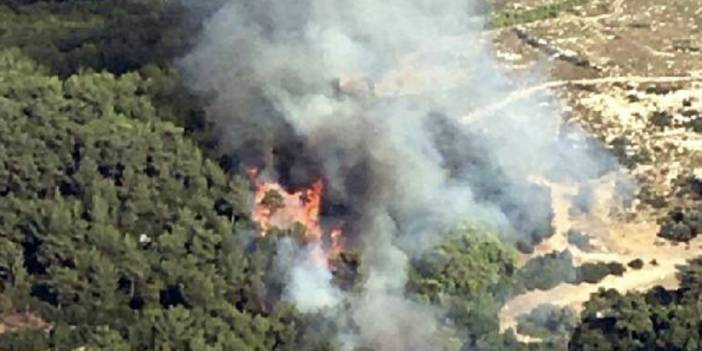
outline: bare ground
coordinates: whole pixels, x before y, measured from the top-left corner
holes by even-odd
[[[622,136],[630,143],[625,153],[630,156],[642,156],[625,173],[643,189],[667,201],[655,205],[638,199],[626,210],[612,198],[611,179],[602,179],[597,187],[599,204],[591,214],[578,217],[568,213],[576,189],[566,184],[548,184],[552,188],[557,234],[539,247],[532,257],[556,250],[570,249],[577,264],[595,261],[616,261],[624,264],[639,257],[646,263],[642,270],[628,270],[622,277],[610,276],[597,284],[562,284],[548,291],[536,291],[517,296],[506,304],[500,314],[501,330],[515,327],[515,318],[544,303],[581,309],[583,303],[600,288],[614,288],[623,291],[647,289],[656,285],[675,287],[677,266],[702,253],[700,238],[686,245],[673,245],[657,238],[657,219],[673,206],[696,200],[679,194],[681,186],[702,167],[702,132],[689,129],[690,122],[700,117],[702,107],[702,2],[695,0],[593,0],[586,5],[566,11],[555,18],[538,21],[515,28],[503,28],[492,32],[496,57],[514,72],[548,71],[550,81],[516,91],[504,100],[469,113],[466,118],[478,118],[538,92],[548,90],[561,97],[564,116],[607,144]],[[565,234],[571,227],[587,232],[597,243],[595,250],[586,253],[568,243]],[[557,0],[516,0],[496,2],[496,8],[530,8]],[[662,114],[672,117],[670,124],[661,127],[653,124],[653,116]],[[565,60],[574,54],[579,60]],[[572,62],[587,62],[583,66]]]
[[[504,306],[499,315],[502,330],[516,327],[516,318],[542,304],[551,304],[570,307],[579,311],[583,302],[587,301],[591,294],[602,288],[612,288],[623,291],[648,289],[657,285],[673,288],[677,283],[676,277],[677,267],[700,254],[699,248],[702,243],[702,239],[697,239],[686,245],[674,245],[656,238],[658,226],[654,223],[645,221],[627,222],[612,218],[612,211],[618,209],[618,205],[612,195],[613,179],[605,179],[597,188],[599,203],[588,215],[574,216],[570,213],[572,198],[576,192],[574,188],[558,184],[551,184],[554,208],[554,222],[556,229],[556,234],[548,240],[540,244],[529,258],[567,249],[573,254],[575,264],[579,265],[588,262],[618,262],[624,265],[636,259],[641,259],[646,263],[641,270],[628,269],[621,277],[609,276],[597,284],[561,284],[548,291],[535,290],[515,297]],[[594,249],[586,252],[568,243],[565,233],[573,227],[595,238],[593,242]]]

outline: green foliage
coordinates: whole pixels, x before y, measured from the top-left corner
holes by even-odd
[[[6,350],[18,350],[25,351],[44,350],[48,350],[50,346],[44,331],[38,330],[26,330],[24,331],[19,331],[4,333],[0,334],[0,345]]]
[[[597,283],[609,274],[620,276],[627,270],[622,264],[615,262],[588,262],[578,267],[574,266],[572,254],[567,250],[560,252],[555,251],[546,255],[533,258],[526,262],[516,273],[517,291],[545,290],[549,290],[562,283],[579,284],[583,282],[590,283]]]
[[[271,240],[248,238],[251,226],[247,218],[249,194],[245,180],[230,177],[201,153],[195,144],[185,139],[181,128],[160,119],[144,88],[149,83],[137,74],[80,73],[60,80],[15,50],[0,51],[0,187],[0,291],[11,298],[15,310],[30,308],[54,325],[50,333],[25,331],[0,336],[0,349],[21,350],[47,347],[64,350],[83,346],[98,349],[201,350],[297,350],[305,333],[297,327],[305,322],[291,310],[277,310],[277,291],[271,291],[264,278],[272,262],[274,246]],[[290,326],[279,320],[300,320]]]
[[[697,133],[702,133],[702,119],[699,114],[699,113],[700,112],[694,111],[698,113],[698,115],[697,115],[687,123],[686,122],[686,127],[692,130]]]
[[[199,98],[188,92],[171,66],[171,60],[184,55],[198,27],[197,16],[187,12],[178,1],[141,0],[109,1],[68,0],[64,1],[13,1],[0,6],[0,48],[20,48],[22,52],[60,76],[65,77],[85,71],[105,71],[119,75],[138,72],[144,77],[138,92],[149,96],[153,105],[157,107],[160,119],[171,121],[186,128],[187,133],[196,133],[197,140],[207,141],[205,130],[211,127],[205,122]],[[219,1],[211,1],[199,11],[203,15],[212,10]]]
[[[650,124],[661,129],[665,129],[667,127],[672,127],[674,120],[673,116],[669,113],[665,111],[656,111],[651,114],[649,118],[650,120]]]
[[[567,250],[559,253],[555,251],[549,254],[531,259],[522,267],[517,272],[518,281],[521,288],[520,290],[548,290],[564,282],[575,282],[577,277],[577,271],[573,264],[572,254]]]
[[[627,266],[633,269],[638,270],[642,269],[644,267],[644,263],[642,259],[638,258],[631,261],[627,264]]]
[[[612,152],[617,158],[620,163],[630,169],[634,168],[640,164],[645,164],[651,162],[652,158],[650,151],[643,147],[636,149],[630,140],[624,136],[619,136],[609,142]]]
[[[490,339],[497,343],[503,337],[496,333],[499,327],[497,312],[504,299],[511,294],[514,283],[516,252],[498,241],[495,236],[480,229],[467,227],[459,229],[452,235],[455,239],[448,240],[438,247],[412,262],[408,289],[411,293],[419,295],[421,299],[440,305],[447,310],[447,317],[455,324],[457,329],[465,332],[464,338],[471,341],[471,348]]]
[[[604,262],[588,262],[578,267],[577,274],[577,282],[584,282],[592,284],[598,283],[608,275],[622,276],[626,269],[622,264],[615,262],[606,263]]]
[[[622,295],[615,290],[601,290],[587,302],[581,316],[581,322],[576,329],[569,344],[570,350],[699,350],[702,345],[701,324],[702,326],[702,305],[700,291],[702,279],[702,259],[694,259],[680,269],[681,288],[677,290],[667,290],[659,286],[646,292],[633,292]]]
[[[100,1],[71,0],[67,1],[26,1],[0,6],[0,47],[18,47],[35,60],[49,67],[62,76],[66,76],[88,68],[120,74],[140,68],[149,63],[165,66],[169,60],[183,53],[187,46],[189,36],[186,34],[194,28],[177,2],[149,0],[143,1]]]
[[[702,256],[689,261],[687,265],[679,267],[678,278],[680,282],[680,292],[689,298],[694,299],[699,299],[702,295]]]
[[[450,235],[454,238],[445,242],[437,248],[424,254],[413,262],[410,277],[410,289],[435,301],[443,294],[457,295],[470,299],[512,284],[514,278],[516,254],[513,250],[503,244],[493,235],[471,227],[466,227],[457,230]]]
[[[50,324],[50,330],[19,330],[0,334],[0,350],[314,350],[335,351],[334,329],[319,315],[300,315],[292,305],[280,302],[282,287],[270,278],[277,236],[300,235],[300,230],[274,232],[265,238],[253,237],[248,211],[250,196],[245,180],[228,176],[206,156],[217,151],[209,146],[211,135],[199,99],[188,92],[170,62],[186,50],[199,24],[185,15],[180,2],[151,0],[59,1],[10,0],[0,5],[0,314],[34,311]],[[559,346],[551,341],[530,345],[520,344],[512,334],[499,335],[497,311],[518,286],[517,282],[541,278],[533,268],[515,272],[515,252],[491,235],[475,228],[462,228],[441,246],[412,262],[408,294],[439,306],[446,312],[447,326],[461,330],[464,350],[547,350]],[[344,290],[358,288],[360,259],[356,252],[346,252],[335,263],[335,280]],[[528,236],[530,245],[553,233],[549,218]],[[544,13],[499,14],[515,24],[540,18]],[[686,295],[696,295],[695,269],[684,272]],[[542,204],[551,200],[547,193],[534,188],[528,201]],[[569,0],[545,10],[549,16],[585,0]],[[535,227],[527,215],[517,217],[517,227]],[[444,346],[456,348],[456,335],[447,333]],[[199,5],[207,13],[220,0]],[[276,207],[280,199],[271,193],[270,205]]]
[[[587,4],[592,0],[559,0],[549,4],[541,5],[536,7],[524,10],[507,10],[494,14],[491,20],[491,27],[495,28],[512,26],[522,24],[558,17],[561,12],[569,10],[577,6],[582,6]]]
[[[661,220],[662,224],[659,231],[658,236],[674,241],[683,242],[687,242],[695,238],[702,230],[702,206],[697,205],[692,207],[684,209],[680,208],[676,208],[669,212],[667,216]]]

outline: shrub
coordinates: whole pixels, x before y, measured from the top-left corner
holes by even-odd
[[[530,260],[522,267],[517,272],[518,281],[523,288],[527,290],[548,290],[556,286],[561,283],[570,283],[576,281],[577,273],[572,261],[572,254],[567,250],[559,253],[555,251],[544,256],[534,258]]]
[[[658,236],[674,241],[685,242],[692,240],[702,231],[702,213],[698,207],[692,207],[687,209],[677,208],[673,209],[662,221],[663,223],[660,228]]]
[[[642,269],[644,265],[644,263],[642,259],[638,258],[637,259],[630,261],[627,265],[631,268],[637,270]]]
[[[621,276],[626,270],[622,264],[615,262],[606,263],[602,262],[593,263],[587,262],[577,268],[577,282],[584,282],[594,284],[598,283],[608,275],[614,275]]]
[[[654,126],[661,128],[670,127],[672,124],[673,120],[673,116],[667,112],[663,111],[659,111],[652,113],[650,117],[650,123]]]

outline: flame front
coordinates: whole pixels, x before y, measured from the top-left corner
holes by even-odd
[[[322,179],[316,180],[309,188],[294,192],[288,192],[279,183],[262,181],[259,177],[257,168],[249,168],[247,172],[253,184],[255,192],[252,219],[259,227],[261,235],[265,236],[272,227],[284,229],[290,229],[296,224],[302,225],[305,230],[305,241],[309,243],[322,243],[324,234],[320,224],[320,211],[324,189],[324,183]],[[334,257],[342,251],[342,228],[337,225],[329,232],[327,257]]]

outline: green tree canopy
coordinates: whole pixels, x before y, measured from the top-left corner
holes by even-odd
[[[14,49],[0,51],[0,230],[0,291],[14,302],[6,310],[34,309],[53,325],[50,334],[27,331],[0,335],[0,349],[20,350],[41,345],[61,350],[80,346],[159,350],[251,350],[296,349],[296,340],[301,338],[299,323],[282,322],[298,320],[293,309],[269,303],[275,292],[268,291],[264,279],[273,255],[273,245],[252,237],[248,214],[248,189],[245,180],[227,177],[217,165],[204,157],[195,144],[184,137],[182,129],[160,119],[148,95],[143,94],[150,81],[133,72],[117,77],[107,73],[80,73],[61,80]]]
[[[631,292],[623,295],[615,290],[601,290],[592,296],[586,304],[581,316],[581,322],[575,330],[569,345],[570,350],[667,350],[684,351],[699,350],[702,346],[702,302],[699,288],[702,277],[700,269],[700,259],[696,259],[680,269],[681,287],[676,290],[667,290],[659,286],[646,292]]]

